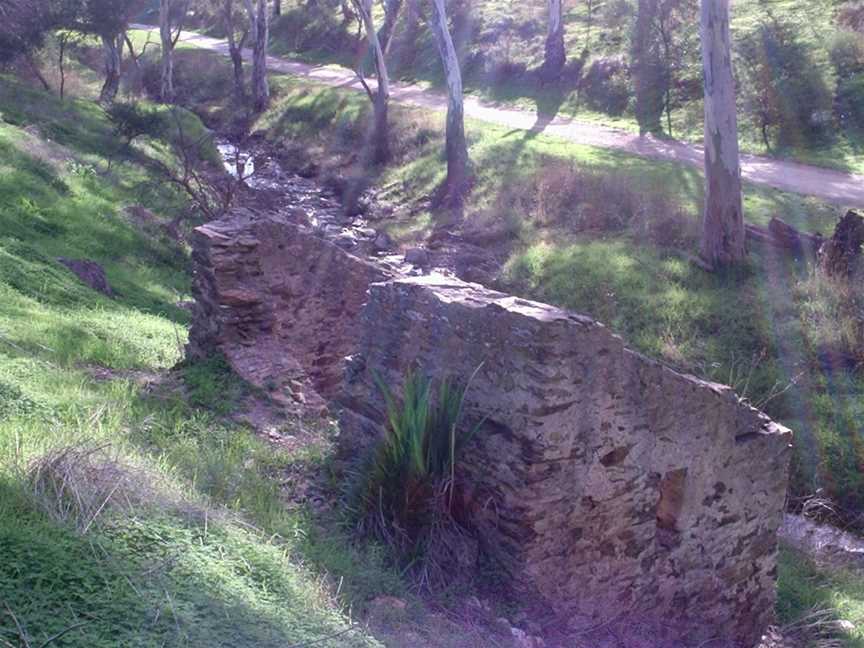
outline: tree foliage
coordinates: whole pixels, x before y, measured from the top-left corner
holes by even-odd
[[[68,25],[73,22],[79,14],[84,0],[46,0],[34,2],[29,0],[0,0],[0,63],[6,63],[41,46],[45,35],[52,30]]]
[[[789,146],[818,143],[825,135],[831,117],[832,97],[821,70],[815,63],[811,47],[802,39],[800,25],[770,18],[740,43],[740,61],[743,74],[744,107],[761,132],[765,145],[770,148],[772,141],[782,146]]]

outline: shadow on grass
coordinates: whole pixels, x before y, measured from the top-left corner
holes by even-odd
[[[195,646],[199,647],[251,645],[277,648],[325,639],[316,646],[376,646],[360,631],[344,632],[349,627],[311,574],[289,561],[282,547],[226,518],[205,515],[203,511],[182,514],[153,508],[131,517],[106,513],[101,523],[84,537],[34,511],[20,484],[1,479],[0,492],[4,505],[0,512],[0,590],[0,637],[15,642],[21,626],[34,646],[79,623],[84,624],[66,633],[61,645],[92,648],[127,645]]]

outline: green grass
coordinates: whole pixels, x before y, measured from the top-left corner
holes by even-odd
[[[790,549],[781,549],[778,574],[780,595],[777,610],[779,622],[783,625],[791,624],[816,610],[829,610],[835,618],[851,622],[855,628],[849,632],[839,633],[841,644],[850,648],[864,648],[864,580],[861,575],[850,570],[836,569],[821,569],[815,566],[804,556]]]
[[[385,569],[376,551],[355,551],[338,530],[326,529],[304,509],[287,509],[277,476],[290,468],[323,470],[321,452],[287,454],[256,438],[246,427],[220,417],[236,408],[247,388],[215,359],[165,379],[165,372],[182,358],[189,315],[175,304],[189,293],[188,259],[183,246],[140,232],[123,214],[124,205],[142,203],[165,221],[185,209],[185,200],[148,171],[147,157],[171,158],[167,142],[145,138],[107,167],[118,148],[105,115],[93,102],[76,98],[63,102],[4,75],[0,81],[0,387],[0,638],[17,646],[22,632],[34,647],[67,628],[73,628],[52,646],[283,646],[321,640],[321,646],[380,646],[360,628],[335,636],[351,626],[345,605],[362,603],[379,592],[401,594],[399,579]],[[118,495],[84,535],[52,514],[52,500],[36,496],[27,476],[31,466],[52,451],[66,446],[102,447],[148,496],[130,511]],[[55,259],[59,256],[92,259],[103,265],[117,294],[112,300],[89,289]],[[83,492],[99,481],[87,472],[73,483]],[[189,113],[182,116],[188,127],[202,128]],[[342,579],[340,595],[330,586]]]
[[[88,170],[105,166],[93,138],[110,139],[104,119],[85,101],[61,105],[39,93],[11,86],[0,103],[0,112],[18,116],[2,128],[11,154],[0,176],[0,200],[27,217],[7,218],[10,233],[0,248],[13,259],[0,267],[0,438],[0,527],[16,561],[0,567],[0,593],[35,637],[45,623],[62,628],[78,619],[98,618],[69,636],[69,645],[99,645],[110,626],[134,624],[143,645],[226,645],[302,641],[346,628],[339,604],[360,604],[379,593],[402,593],[401,585],[374,549],[360,551],[303,511],[287,510],[275,477],[296,464],[321,466],[321,453],[280,453],[217,414],[231,409],[248,388],[227,373],[219,359],[183,368],[182,383],[147,389],[137,376],[157,374],[180,358],[186,314],[172,304],[189,290],[183,256],[166,263],[164,247],[145,240],[111,211],[147,184],[146,172],[131,160],[109,182]],[[838,465],[857,465],[846,444],[859,432],[837,426],[830,416],[860,401],[861,384],[843,384],[814,370],[810,346],[817,307],[803,315],[800,302],[807,278],[796,265],[751,262],[741,273],[709,278],[669,250],[635,239],[630,229],[589,235],[574,231],[567,220],[552,226],[534,219],[537,175],[552,164],[572,164],[636,191],[668,193],[670,204],[696,219],[702,194],[700,176],[691,170],[470,121],[468,128],[478,181],[466,210],[467,223],[507,228],[511,240],[504,279],[515,290],[601,317],[640,350],[731,383],[756,398],[805,369],[813,379],[768,407],[799,431],[801,485],[815,473],[820,442],[810,428],[822,426],[836,438]],[[109,516],[86,538],[55,522],[35,504],[21,473],[29,462],[57,446],[84,441],[106,444],[192,504],[143,512],[133,519]],[[274,106],[254,124],[275,141],[294,138],[324,160],[356,153],[367,129],[368,105],[361,95],[274,77]],[[381,198],[411,211],[387,224],[403,240],[422,239],[451,215],[430,211],[423,200],[443,178],[441,117],[394,109],[395,164],[363,173],[363,181],[379,186]],[[797,618],[814,602],[832,601],[844,618],[859,622],[857,577],[821,573],[783,554],[779,610],[785,621]],[[803,228],[829,230],[837,214],[831,207],[795,195],[747,187],[747,218],[764,224],[774,212]],[[118,300],[107,300],[82,287],[52,258],[87,254],[104,265],[120,294]],[[56,168],[35,158],[23,129],[32,113],[59,132],[76,163]],[[168,215],[178,208],[177,197],[150,192],[148,206]],[[8,584],[20,580],[21,565],[43,579],[27,593]],[[202,95],[196,108],[231,113],[223,98]],[[336,603],[317,579],[322,572],[341,585]],[[199,65],[206,54],[180,51],[177,65]],[[20,111],[13,98],[26,91],[34,111]],[[165,155],[158,142],[146,142],[138,154]],[[112,371],[113,381],[94,380],[95,363]],[[73,570],[58,567],[59,556],[78,556]],[[226,61],[199,70],[226,77]],[[207,521],[205,534],[201,510],[222,511]],[[67,241],[57,229],[73,225],[76,231]],[[69,581],[52,584],[61,571]],[[58,614],[56,600],[69,601]]]

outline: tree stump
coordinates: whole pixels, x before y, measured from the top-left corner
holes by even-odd
[[[864,218],[854,211],[850,210],[839,222],[831,239],[824,243],[819,252],[819,267],[829,277],[840,279],[849,279],[859,266],[864,240]]]

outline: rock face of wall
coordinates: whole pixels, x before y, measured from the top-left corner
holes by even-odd
[[[696,645],[715,637],[750,648],[773,616],[777,530],[781,520],[787,480],[790,433],[740,401],[731,390],[675,372],[632,351],[600,324],[569,312],[440,277],[393,280],[388,272],[281,218],[235,215],[197,229],[193,238],[196,304],[188,352],[196,357],[221,349],[238,374],[289,404],[299,385],[308,406],[337,401],[343,412],[343,436],[362,447],[382,433],[383,406],[374,373],[397,389],[409,368],[417,364],[432,375],[466,380],[479,369],[468,391],[468,412],[477,419],[487,418],[463,460],[473,520],[485,550],[503,567],[515,589],[548,605],[582,629],[617,618],[652,624],[670,633],[661,646]]]
[[[267,389],[277,399],[301,392],[304,400],[316,400],[318,405],[338,393],[342,381],[345,357],[352,352],[359,332],[358,316],[366,298],[368,284],[389,278],[385,271],[345,252],[306,228],[285,221],[276,215],[268,218],[240,213],[195,229],[192,241],[195,270],[194,292],[196,299],[188,352],[193,357],[203,357],[217,349],[223,352],[236,372],[254,385]]]
[[[619,617],[653,621],[669,630],[671,639],[704,640],[714,637],[751,647],[772,619],[776,570],[776,536],[784,505],[791,433],[740,401],[730,389],[675,372],[632,351],[600,324],[569,312],[448,279],[427,277],[374,284],[362,316],[362,335],[349,366],[342,401],[349,434],[380,434],[383,405],[372,375],[378,371],[390,385],[400,385],[407,368],[417,364],[434,375],[467,379],[481,364],[467,394],[470,414],[488,418],[462,462],[473,489],[474,521],[485,549],[503,566],[516,588],[539,597],[580,626]]]

